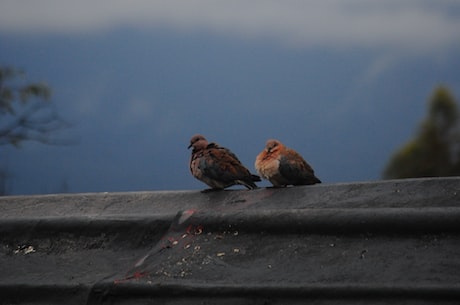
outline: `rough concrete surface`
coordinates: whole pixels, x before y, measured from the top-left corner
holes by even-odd
[[[306,304],[460,304],[460,178],[438,178],[433,179],[414,179],[342,184],[326,184],[278,189],[234,190],[205,193],[198,191],[169,191],[0,197],[0,304]]]

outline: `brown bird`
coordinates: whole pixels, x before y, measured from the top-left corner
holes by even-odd
[[[249,170],[243,166],[237,157],[229,149],[222,147],[215,143],[208,143],[204,136],[198,134],[191,137],[189,148],[193,148],[190,161],[190,171],[194,177],[210,186],[212,190],[221,190],[234,185],[242,185],[249,189],[254,189],[258,186],[253,182],[261,181],[259,176],[251,174]]]
[[[255,163],[255,168],[262,178],[269,180],[273,185],[275,187],[284,187],[288,185],[308,185],[322,182],[314,175],[314,171],[310,165],[303,159],[301,155],[294,150],[286,147],[280,141],[271,139],[266,142],[264,150],[257,156]]]

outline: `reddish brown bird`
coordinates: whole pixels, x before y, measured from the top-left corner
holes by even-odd
[[[204,136],[197,134],[191,138],[189,148],[193,148],[190,161],[190,171],[194,177],[210,186],[212,190],[221,190],[234,185],[242,185],[249,189],[254,189],[258,186],[253,182],[261,181],[259,176],[251,174],[250,172],[229,149],[222,147],[215,143],[208,143]]]
[[[273,185],[275,187],[284,187],[288,185],[308,185],[322,182],[314,175],[314,171],[310,165],[303,159],[301,155],[294,150],[286,147],[280,141],[271,139],[266,142],[264,150],[257,156],[255,163],[255,168],[262,178],[269,180]]]

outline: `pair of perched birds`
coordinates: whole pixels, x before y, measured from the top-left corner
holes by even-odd
[[[213,142],[209,143],[204,136],[197,134],[191,138],[189,148],[193,148],[190,161],[190,168],[191,172],[194,177],[210,186],[212,190],[221,190],[234,185],[242,185],[249,189],[253,189],[257,188],[256,182],[261,181],[259,176],[251,174],[249,170],[243,166],[235,154],[228,149],[220,146]],[[255,163],[255,167],[258,173],[261,177],[270,181],[274,187],[284,187],[290,185],[308,185],[322,182],[314,175],[312,167],[295,150],[285,147],[279,140],[268,140],[264,149],[257,157]]]

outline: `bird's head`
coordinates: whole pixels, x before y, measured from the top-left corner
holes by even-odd
[[[278,151],[283,145],[282,143],[277,140],[271,139],[266,142],[265,151],[268,153],[272,153]]]
[[[190,141],[190,145],[188,147],[189,150],[192,146],[194,151],[195,150],[196,150],[205,148],[208,144],[208,143],[205,137],[199,134],[193,135]]]

